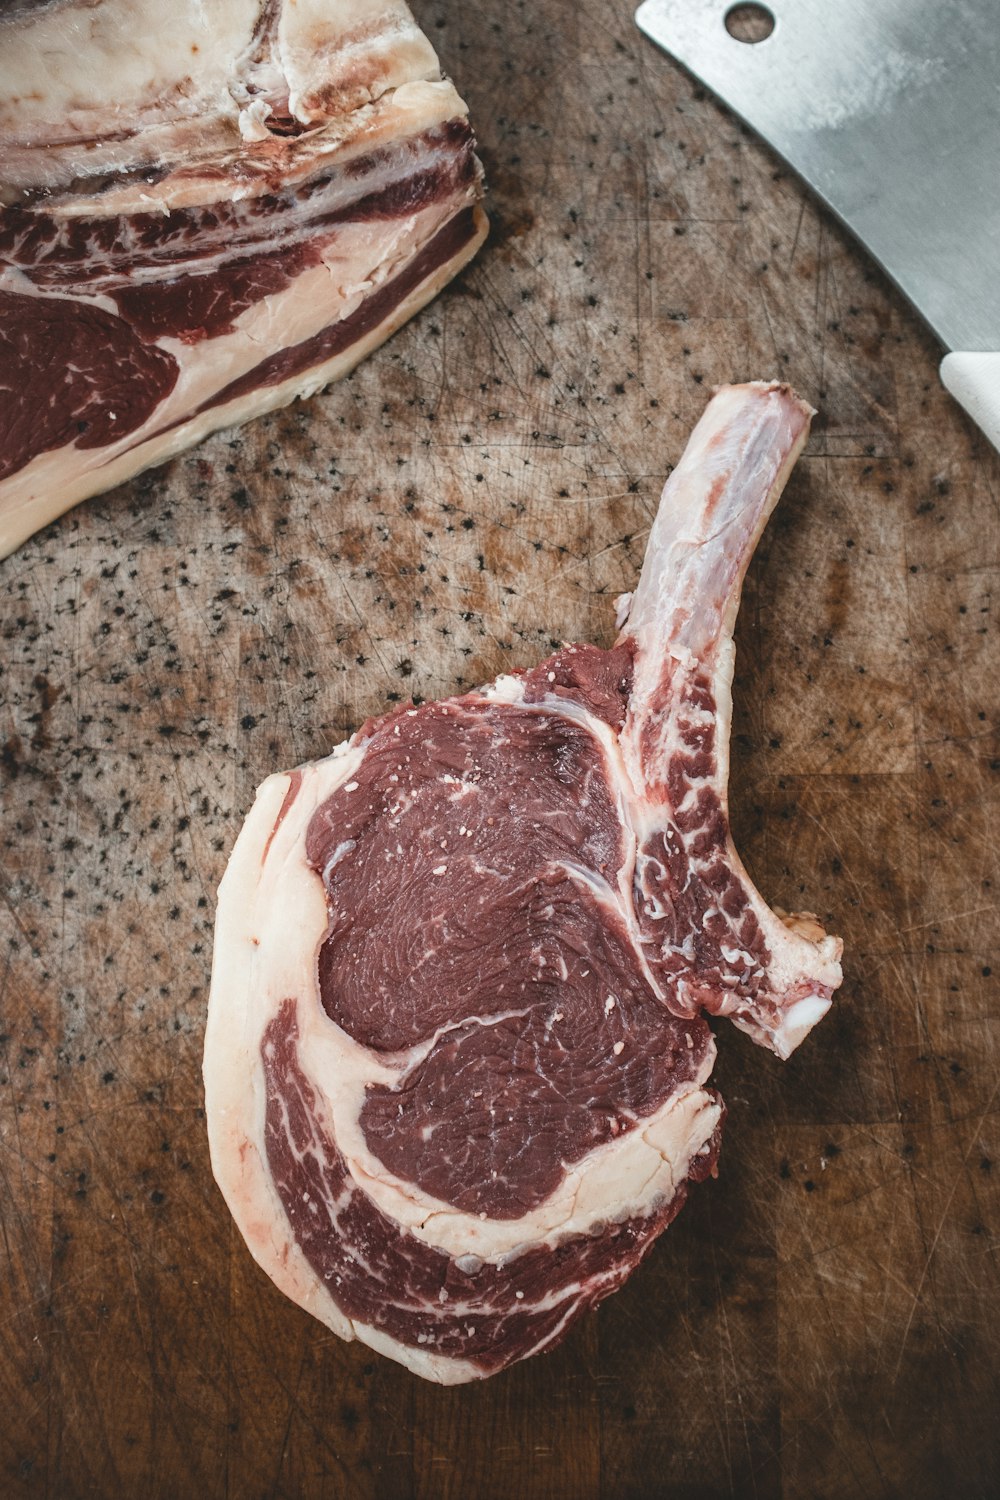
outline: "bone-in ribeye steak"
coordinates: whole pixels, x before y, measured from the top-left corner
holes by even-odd
[[[780,917],[754,889],[731,843],[726,811],[733,628],[746,563],[806,435],[811,411],[784,385],[726,387],[714,397],[665,488],[626,623],[613,650],[569,645],[535,668],[456,699],[398,710],[364,726],[326,759],[265,781],[239,838],[221,888],[204,1065],[214,1172],[253,1254],[283,1290],[345,1338],[358,1337],[422,1375],[448,1384],[482,1377],[559,1341],[580,1314],[620,1286],[683,1204],[688,1184],[714,1172],[724,1105],[708,1086],[716,1045],[702,1013],[726,1016],[785,1058],[826,1011],[840,978],[840,944],[808,916]]]
[[[480,172],[466,110],[402,0],[8,0],[0,5],[0,557],[75,503],[176,454],[219,427],[239,423],[318,389],[343,375],[423,305],[472,256],[485,234]]]

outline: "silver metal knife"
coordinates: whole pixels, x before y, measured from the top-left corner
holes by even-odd
[[[1000,449],[1000,0],[768,0],[767,5],[735,5],[732,0],[645,0],[636,13],[637,25],[772,145],[863,244],[923,316],[948,351],[940,366],[942,382]],[[730,34],[736,11],[774,29],[753,44]]]

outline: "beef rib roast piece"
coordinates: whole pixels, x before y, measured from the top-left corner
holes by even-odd
[[[486,232],[480,171],[466,109],[401,0],[21,0],[0,8],[0,557],[76,503],[180,452],[210,433],[308,395],[346,373],[434,295],[475,252]]]
[[[214,1172],[252,1253],[283,1291],[345,1338],[357,1337],[429,1379],[451,1384],[486,1376],[561,1339],[578,1317],[622,1284],[682,1205],[689,1183],[714,1173],[724,1105],[708,1084],[716,1046],[703,1014],[724,1015],[785,1058],[824,1014],[840,978],[840,944],[811,917],[771,911],[746,874],[729,837],[727,790],[734,621],[747,562],[807,433],[811,411],[785,385],[749,384],[716,393],[665,487],[627,620],[613,649],[568,645],[537,667],[451,700],[400,709],[367,724],[325,759],[263,782],[221,883],[205,1055],[207,1114]]]

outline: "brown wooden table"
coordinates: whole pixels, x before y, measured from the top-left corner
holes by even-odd
[[[417,10],[471,104],[491,185],[492,238],[474,268],[346,383],[83,506],[0,565],[0,892],[2,1311],[0,1322],[0,1493],[6,1496],[293,1497],[518,1500],[605,1497],[990,1497],[1000,1494],[1000,1121],[998,1117],[1000,822],[996,600],[1000,587],[1000,461],[937,386],[938,349],[900,298],[769,154],[632,28],[630,3],[428,4]],[[733,802],[737,837],[760,886],[779,905],[811,906],[846,939],[846,980],[833,1014],[787,1066],[723,1026],[718,1080],[731,1109],[719,1181],[702,1186],[638,1275],[559,1350],[476,1387],[442,1391],[333,1336],[278,1295],[244,1250],[213,1183],[204,1133],[200,1065],[215,888],[254,785],[268,771],[320,754],[388,701],[445,694],[535,660],[564,638],[611,642],[614,595],[634,583],[658,490],[715,381],[787,377],[821,409],[810,444],[751,569],[738,630]]]

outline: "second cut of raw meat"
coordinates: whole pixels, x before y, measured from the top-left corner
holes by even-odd
[[[70,507],[176,455],[214,431],[261,415],[341,378],[436,294],[474,254],[486,234],[481,175],[465,106],[402,0],[25,0],[0,6],[0,558]]]

